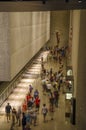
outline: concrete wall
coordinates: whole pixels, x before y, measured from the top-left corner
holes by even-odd
[[[16,12],[10,12],[12,13],[8,13],[8,21],[7,19],[8,24],[7,28],[8,34],[8,41],[6,41],[7,45],[9,49],[9,58],[8,62],[9,66],[7,67],[7,71],[8,71],[11,73],[6,76],[10,78],[7,80],[11,80],[25,65],[40,49],[49,39],[50,37],[50,12],[20,12],[22,13]],[[6,80],[6,77],[5,79],[3,75],[3,80]],[[6,72],[5,70],[4,74],[4,76]],[[3,54],[2,58],[4,56]],[[3,15],[4,17],[4,14]]]
[[[86,32],[86,28],[85,30],[86,22],[86,10],[77,10],[73,11],[73,38],[72,45],[73,43],[72,48],[72,62],[73,68],[74,82],[74,86],[75,90],[74,95],[76,98],[76,126],[77,130],[84,130],[86,127],[86,115],[85,117],[86,109],[86,100],[85,102],[86,98],[86,34],[85,36]]]
[[[85,29],[86,23],[86,10],[81,10],[80,13],[80,26],[79,45],[78,61],[78,65],[77,76],[78,74],[77,79],[77,91],[76,95],[77,101],[77,110],[76,108],[77,112],[76,114],[77,120],[77,130],[82,130],[82,129],[84,130],[86,127],[86,114],[85,116],[86,110],[86,27]]]
[[[8,80],[10,75],[10,68],[9,70],[10,66],[9,60],[10,62],[9,55],[9,50],[8,37],[9,33],[8,35],[8,28],[9,22],[8,17],[8,13],[3,12],[5,13],[0,13],[0,80],[3,81],[3,79]]]
[[[76,92],[77,80],[77,72],[78,60],[78,56],[79,42],[79,37],[80,23],[80,10],[74,10],[73,13],[72,17],[73,15],[72,20],[73,33],[72,36],[72,46],[71,44],[72,48],[71,46],[72,50],[72,65],[73,69],[74,81],[74,96],[76,96]]]
[[[51,14],[51,23],[50,28],[51,26],[50,40],[49,44],[52,45],[52,46],[57,44],[56,33],[58,31],[60,35],[60,46],[63,46],[68,43],[69,28],[69,26],[70,12],[68,11],[52,11]]]

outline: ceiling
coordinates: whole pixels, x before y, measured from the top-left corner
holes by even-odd
[[[46,0],[45,4],[43,4],[43,0],[0,0],[0,12],[17,12],[32,11],[49,11],[60,10],[64,10],[79,9],[86,9],[86,0],[81,0],[83,1],[79,3],[78,0]]]

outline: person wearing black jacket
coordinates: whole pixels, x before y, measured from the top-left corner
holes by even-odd
[[[25,113],[22,113],[22,130],[25,130],[26,124],[26,118]]]
[[[5,110],[7,118],[7,122],[9,122],[10,118],[10,114],[12,109],[11,105],[8,103],[5,108]]]

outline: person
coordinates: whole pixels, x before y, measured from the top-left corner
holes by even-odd
[[[39,93],[37,89],[34,91],[34,98],[37,99],[35,98],[39,96]]]
[[[26,115],[26,126],[27,124],[30,125],[31,123],[31,111],[33,110],[27,110]]]
[[[35,100],[33,96],[28,102],[27,104],[28,108],[29,109],[33,107],[34,105]]]
[[[47,92],[51,92],[52,86],[50,82],[48,82],[47,87]]]
[[[54,116],[54,110],[53,112],[52,106],[53,105],[49,104],[49,114],[51,118],[52,121]]]
[[[42,55],[41,59],[41,63],[43,63],[43,59],[44,60]]]
[[[36,126],[37,118],[37,110],[35,110],[31,112],[31,125],[33,123],[34,126]]]
[[[12,113],[12,121],[13,125],[15,125],[16,117],[16,110],[13,106]]]
[[[50,68],[50,73],[49,71],[50,75],[51,77],[53,73],[53,72],[52,68]]]
[[[25,99],[22,105],[22,111],[25,112],[26,112],[27,108],[27,101]]]
[[[31,128],[29,124],[27,124],[25,130],[31,130]]]
[[[54,109],[54,96],[52,92],[50,92],[49,99],[49,103],[50,103],[52,107],[52,112]]]
[[[42,111],[44,122],[46,122],[46,117],[48,110],[45,103],[44,105],[43,103],[42,110]]]
[[[22,130],[25,130],[26,124],[26,117],[24,111],[22,114]]]
[[[39,111],[40,105],[40,99],[38,95],[35,100],[35,104],[37,111]]]
[[[28,102],[31,98],[32,98],[31,93],[28,93],[26,96],[27,104]]]
[[[12,119],[11,126],[10,130],[13,130],[15,126],[16,120],[16,110],[13,106],[12,111]]]
[[[30,95],[32,93],[33,87],[32,85],[29,85],[29,89]]]
[[[43,94],[45,94],[47,87],[46,83],[46,79],[44,79],[46,78],[42,79],[42,82]]]
[[[56,107],[58,107],[59,94],[58,90],[56,88],[53,93],[54,95],[54,102]]]
[[[5,108],[5,110],[7,118],[7,122],[9,122],[10,118],[10,114],[12,109],[11,105],[8,103]]]
[[[20,106],[19,106],[17,111],[16,114],[17,122],[19,127],[21,124],[21,117],[22,111]]]

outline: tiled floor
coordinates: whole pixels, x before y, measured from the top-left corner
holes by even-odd
[[[49,111],[47,115],[47,122],[45,123],[43,122],[43,118],[41,112],[42,104],[45,103],[47,104],[47,108],[49,106],[48,97],[47,93],[46,95],[43,95],[41,84],[41,79],[39,75],[37,79],[34,79],[36,80],[32,83],[35,89],[36,87],[39,91],[40,93],[39,97],[40,95],[41,102],[40,111],[38,115],[37,126],[34,127],[33,125],[31,126],[32,130],[76,130],[76,126],[71,125],[69,119],[68,121],[65,117],[65,93],[64,95],[61,91],[60,94],[59,103],[59,107],[57,108],[55,108],[54,116],[54,120],[51,120]],[[0,115],[0,130],[10,130],[11,123],[7,123],[6,120],[6,119],[5,115]],[[54,71],[58,70],[59,65],[58,64],[58,63],[51,61],[45,64],[46,68],[50,69],[48,68],[52,67]],[[25,85],[24,83],[28,83],[29,81],[30,80],[26,79],[23,78],[20,84],[23,83],[23,85]],[[22,128],[17,126],[13,129],[16,130],[22,130]],[[15,98],[17,98],[15,92],[19,91],[18,90],[18,89],[17,87],[14,91]],[[12,95],[9,96],[13,99]],[[20,90],[22,93],[22,88]],[[6,100],[5,104],[6,106],[6,102],[7,102]],[[65,67],[64,70],[65,72]],[[40,72],[39,70],[38,73]],[[33,71],[32,74],[34,73]],[[1,107],[0,109],[1,111]],[[37,71],[36,72],[37,74]],[[4,107],[3,108],[4,110]]]

